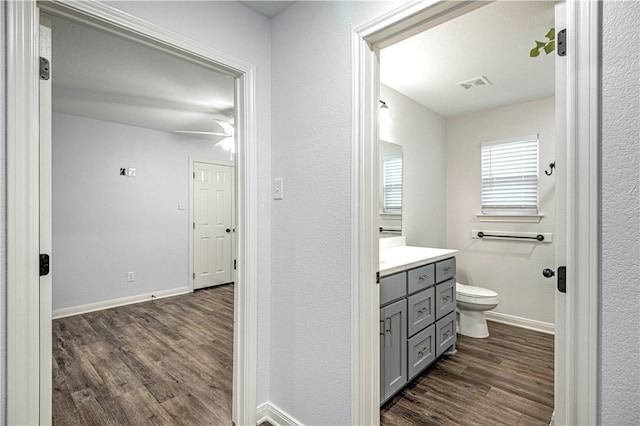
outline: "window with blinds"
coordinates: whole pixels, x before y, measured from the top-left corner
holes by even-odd
[[[482,197],[481,201],[483,214],[529,215],[538,213],[538,134],[514,139],[488,142],[482,144]]]
[[[400,213],[402,206],[402,155],[391,155],[383,157],[383,207],[385,213]]]

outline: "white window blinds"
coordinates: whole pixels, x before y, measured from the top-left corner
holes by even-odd
[[[538,213],[538,134],[521,138],[482,143],[482,214],[520,214],[525,215]]]
[[[402,207],[402,155],[391,155],[383,157],[383,204],[385,212],[390,213],[399,212]]]

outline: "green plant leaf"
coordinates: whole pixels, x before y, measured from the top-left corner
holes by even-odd
[[[544,48],[544,50],[547,55],[555,50],[555,41],[550,41]]]
[[[545,36],[546,37],[550,40],[555,40],[555,28],[552,27],[547,33]]]
[[[530,57],[538,57],[540,53],[539,50],[540,49],[536,47],[532,49],[531,49],[530,53]]]
[[[546,44],[545,42],[541,42],[536,40],[535,43],[536,41],[536,48],[540,49],[541,48],[545,46]]]

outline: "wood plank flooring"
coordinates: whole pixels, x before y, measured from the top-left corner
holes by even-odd
[[[233,325],[233,285],[223,285],[189,294],[74,316],[53,321],[53,425],[231,425]]]
[[[493,322],[489,322],[490,337],[486,339],[474,339],[459,335],[457,345],[458,353],[453,356],[446,356],[427,372],[423,374],[381,409],[381,425],[549,425],[553,410],[554,338],[550,335]]]

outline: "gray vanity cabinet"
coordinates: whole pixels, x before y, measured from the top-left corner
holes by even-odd
[[[407,316],[406,318],[407,307],[407,303],[406,299],[402,299],[380,309],[381,341],[381,378],[382,382],[381,395],[381,400],[386,401],[407,382],[406,330]]]
[[[455,258],[449,258],[386,276],[380,279],[380,329],[381,403],[386,402],[408,382],[417,376],[439,357],[455,344],[456,339],[455,292]]]

